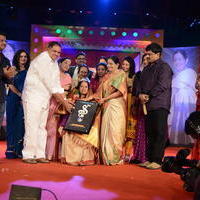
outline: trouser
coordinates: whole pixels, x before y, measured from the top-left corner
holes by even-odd
[[[47,136],[46,125],[49,110],[49,106],[45,106],[41,107],[41,106],[42,105],[29,102],[23,102],[25,126],[24,147],[22,152],[23,158],[23,159],[34,158],[45,158],[45,152]]]
[[[148,142],[147,153],[147,158],[149,162],[155,162],[159,164],[163,163],[162,162],[162,159],[164,155],[165,144],[166,142],[167,123],[168,113],[169,113],[166,109],[160,108],[160,109],[149,111],[145,119],[145,129],[147,137]]]
[[[4,102],[0,102],[0,129],[1,127],[3,122],[5,109],[5,103]]]

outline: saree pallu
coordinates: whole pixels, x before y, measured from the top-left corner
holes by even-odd
[[[101,93],[103,98],[108,96],[112,94],[111,92],[113,87],[122,93],[122,97],[115,98],[115,99],[108,100],[104,105],[101,127],[101,147],[103,163],[107,165],[111,165],[120,164],[122,163],[122,159],[123,147],[125,139],[126,129],[126,108],[127,92],[127,88],[126,77],[125,73],[119,70],[115,73],[116,74],[111,75],[108,79],[103,82],[101,88]]]
[[[59,104],[58,103],[54,97],[52,96],[51,100],[50,101],[49,112],[46,127],[47,131],[47,135],[46,152],[46,158],[50,160],[56,158],[55,151],[56,142],[57,136],[58,124],[60,116],[59,115],[55,113]],[[64,87],[68,84],[71,84],[72,80],[69,74],[66,74],[60,73],[60,78],[61,86]]]
[[[98,154],[99,146],[99,137],[100,117],[100,111],[95,118],[95,120],[88,135],[84,134],[80,134],[72,132],[67,132],[67,130],[64,136],[63,134],[62,141],[61,156],[61,160],[70,165],[93,165],[98,163],[99,158]]]

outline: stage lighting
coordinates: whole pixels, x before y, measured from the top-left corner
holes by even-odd
[[[66,34],[71,34],[72,32],[71,28],[70,30],[69,28],[66,32],[68,33]]]
[[[111,33],[112,36],[115,36],[116,34],[115,30],[114,32],[113,30]]]
[[[59,34],[61,33],[61,29],[56,29],[56,33]]]
[[[106,34],[105,33],[104,31],[100,31],[100,33],[98,33],[102,36]]]
[[[33,53],[35,53],[39,52],[38,51],[37,47],[36,49],[35,47],[33,51],[35,52]]]
[[[91,35],[95,34],[94,33],[94,31],[90,30],[88,33]]]
[[[122,32],[122,36],[126,37],[125,36],[128,34],[126,32]]]
[[[159,32],[158,34],[157,32],[155,35],[156,38],[159,38],[160,36]]]
[[[83,32],[82,30],[78,30],[78,34],[80,35],[84,33]]]
[[[38,38],[35,38],[34,41],[34,43],[38,43],[39,39],[38,41]]]
[[[138,37],[138,33],[136,32],[134,32],[133,35],[134,37]]]

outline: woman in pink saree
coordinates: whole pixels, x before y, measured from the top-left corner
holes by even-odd
[[[55,98],[53,96],[50,101],[49,112],[46,128],[47,130],[47,136],[46,153],[46,157],[48,160],[52,160],[55,156],[54,154],[56,142],[57,131],[58,127],[59,115],[58,116],[55,112],[58,105],[58,104]],[[67,72],[71,63],[71,60],[68,58],[61,58],[58,63],[59,63],[60,71],[60,79],[61,85],[65,90],[69,90],[71,86],[72,82],[72,80],[70,76]]]

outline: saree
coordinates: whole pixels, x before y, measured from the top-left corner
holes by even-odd
[[[171,107],[170,114],[168,119],[169,129],[169,135],[170,143],[175,144],[180,144],[185,145],[193,143],[193,139],[189,136],[185,134],[184,128],[185,124],[185,121],[191,112],[195,111],[196,107],[196,92],[195,85],[196,77],[197,77],[196,73],[193,69],[189,68],[188,68],[184,70],[175,75],[172,81],[172,88]]]
[[[99,139],[100,117],[101,112],[97,112],[96,116],[90,131],[89,134],[81,134],[73,132],[67,131],[65,133],[62,137],[61,158],[62,162],[66,163],[66,164],[78,166],[89,165],[93,165],[97,163],[98,163],[98,159]]]
[[[58,104],[55,98],[53,96],[50,101],[49,110],[49,112],[46,126],[47,132],[47,136],[46,153],[46,157],[48,160],[52,160],[55,156],[54,154],[56,142],[56,138],[57,132],[58,127],[59,115],[56,115],[55,112],[58,105]],[[68,84],[71,84],[71,78],[69,74],[60,73],[60,79],[62,88],[63,87]]]
[[[122,93],[122,96],[120,97],[108,100],[104,105],[103,110],[101,128],[101,150],[103,163],[107,165],[111,165],[122,164],[122,154],[126,131],[126,109],[127,93],[127,89],[126,74],[120,70],[116,70],[118,71],[111,75],[104,81],[103,81],[100,87],[100,94],[103,98],[108,96],[112,94],[113,87]]]
[[[6,133],[7,145],[7,149],[5,153],[6,154],[6,158],[21,158],[22,156],[23,143],[25,130],[24,125],[24,114],[23,107],[21,101],[21,97],[20,97],[11,90],[9,90],[6,101],[6,116],[7,126],[6,130],[7,134]],[[20,93],[22,93],[27,72],[27,70],[23,70],[23,71],[18,72],[14,78],[13,83],[13,84]]]
[[[135,140],[136,136],[136,126],[137,122],[136,117],[133,116],[132,111],[132,105],[134,105],[135,99],[135,98],[132,94],[132,88],[134,77],[132,78],[128,78],[127,76],[127,85],[128,89],[127,100],[127,109],[126,122],[127,120],[126,127],[126,136],[125,151],[125,155],[129,157],[130,157],[131,153],[132,155],[133,149],[133,144]]]

